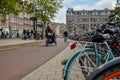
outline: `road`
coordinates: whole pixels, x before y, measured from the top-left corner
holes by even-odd
[[[59,53],[64,49],[65,49],[66,45],[63,40],[63,39],[58,38],[57,41],[57,45],[56,47],[53,43],[53,45],[49,45],[48,47],[45,46],[45,42],[44,41],[39,44],[35,45],[28,46],[15,49],[7,50],[9,51],[4,51],[0,52],[0,80],[19,80],[19,78],[25,75],[38,67],[43,64],[47,61],[52,58]]]

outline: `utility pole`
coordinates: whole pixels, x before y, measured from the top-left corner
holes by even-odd
[[[8,27],[9,25],[9,38],[13,37],[11,35],[11,30],[10,19],[10,15],[8,15],[8,21],[9,19],[8,25],[9,23]]]
[[[74,35],[76,38],[76,32],[77,24],[75,24],[74,27]]]
[[[88,15],[89,19],[89,29],[87,30],[91,31],[91,27],[90,26],[91,26],[90,15],[89,13]]]
[[[34,35],[36,40],[37,40],[37,36],[38,38],[37,33],[37,18],[35,14],[37,13],[35,13],[36,7],[36,0],[34,0],[34,15],[33,13],[34,17],[33,23],[35,34],[36,35]]]
[[[36,1],[34,0],[33,5],[34,3],[33,13],[33,17],[29,17],[31,18],[29,19],[33,21],[33,28],[34,34],[33,32],[34,38],[35,39],[37,40],[37,18],[35,14],[36,6]]]

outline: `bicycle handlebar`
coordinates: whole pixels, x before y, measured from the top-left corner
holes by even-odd
[[[105,29],[107,24],[110,25],[116,26],[115,25],[119,22],[114,22],[114,23],[111,21],[108,22],[100,27],[102,27],[102,31],[103,30]],[[109,18],[112,17],[114,20],[115,15],[119,13],[120,11],[120,10],[117,10],[115,13],[110,15]]]

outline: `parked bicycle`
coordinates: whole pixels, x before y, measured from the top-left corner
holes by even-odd
[[[112,60],[107,63],[104,64],[100,66],[92,73],[88,76],[86,80],[120,80],[120,57],[118,57]]]

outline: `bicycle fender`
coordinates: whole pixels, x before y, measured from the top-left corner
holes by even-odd
[[[73,53],[72,54],[68,59],[64,67],[62,77],[63,79],[66,75],[67,69],[70,63],[70,62],[74,56],[75,56],[81,52],[85,50],[94,49],[92,48],[83,48],[85,49],[77,50]]]
[[[106,69],[111,67],[112,66],[116,66],[114,65],[120,64],[120,57],[118,57],[100,66],[93,72],[88,76],[86,80],[93,80],[93,79],[96,75],[100,73]]]

